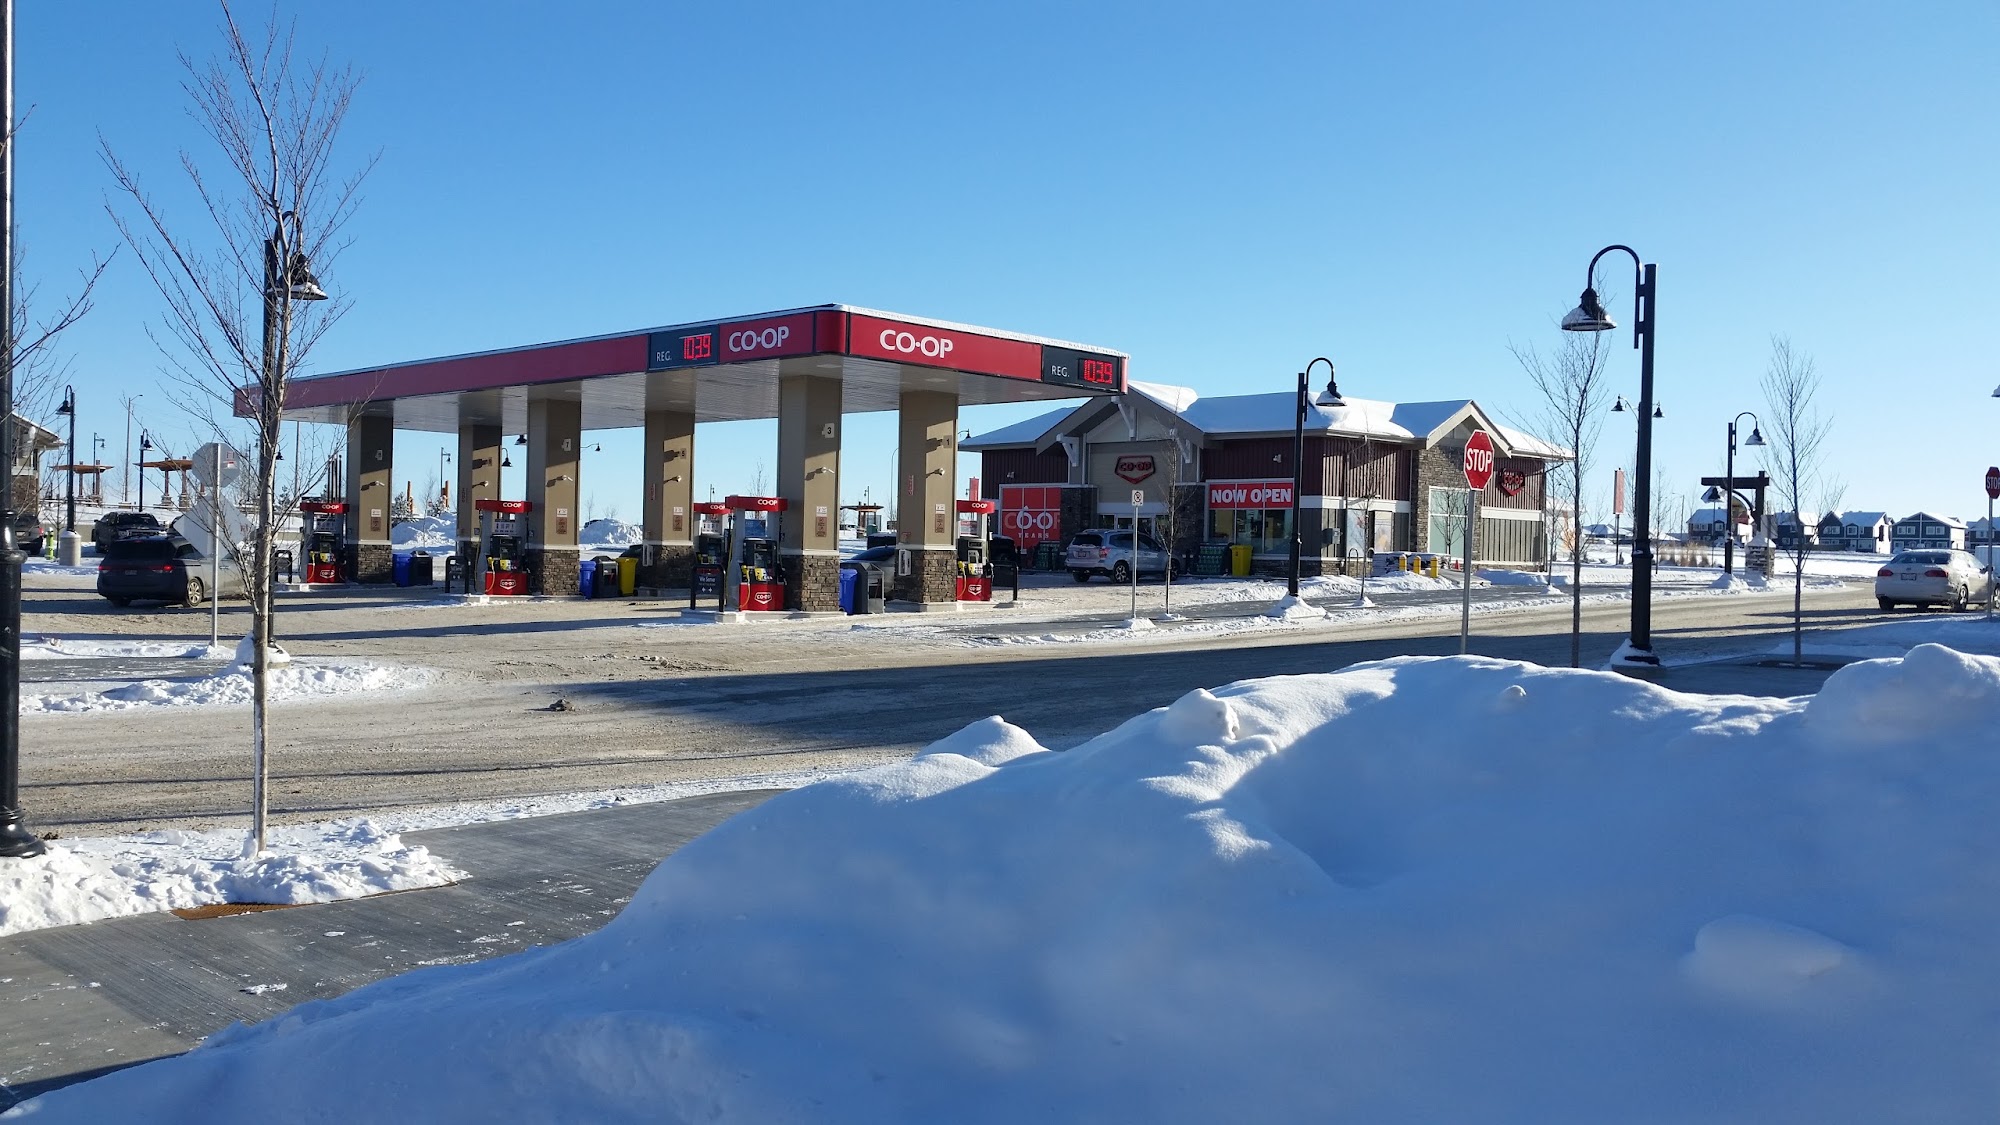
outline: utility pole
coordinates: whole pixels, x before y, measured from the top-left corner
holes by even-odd
[[[0,0],[0,130],[0,246],[0,472],[5,478],[4,497],[0,499],[0,857],[21,858],[43,854],[46,845],[27,829],[19,804],[18,783],[20,744],[20,649],[22,574],[25,558],[14,541],[16,467],[14,401],[13,153],[15,116],[13,90],[14,27],[13,0]]]

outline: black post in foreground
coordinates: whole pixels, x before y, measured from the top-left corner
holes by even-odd
[[[1654,415],[1654,358],[1656,295],[1656,265],[1643,263],[1633,249],[1616,243],[1597,252],[1587,268],[1586,285],[1577,308],[1564,317],[1560,326],[1566,331],[1606,331],[1618,327],[1602,307],[1594,288],[1594,271],[1598,260],[1615,249],[1630,255],[1636,267],[1634,346],[1641,349],[1641,379],[1635,468],[1631,623],[1629,639],[1611,659],[1611,666],[1657,667],[1660,663],[1651,643],[1650,602],[1654,563],[1651,520],[1652,422]]]
[[[19,804],[18,787],[20,740],[19,689],[23,554],[14,541],[16,464],[14,408],[13,259],[12,145],[10,139],[0,146],[0,473],[6,478],[0,503],[0,857],[29,857],[42,854],[45,845],[27,829]],[[13,102],[13,0],[0,0],[0,121],[10,132],[16,121]]]
[[[1302,535],[1300,527],[1301,496],[1303,481],[1303,424],[1309,409],[1308,390],[1308,375],[1317,364],[1326,363],[1330,372],[1326,390],[1314,400],[1319,406],[1338,407],[1346,405],[1338,393],[1334,365],[1326,357],[1316,357],[1299,372],[1295,406],[1295,428],[1293,454],[1294,477],[1290,509],[1290,549],[1288,593],[1294,598],[1298,597],[1300,576]]]

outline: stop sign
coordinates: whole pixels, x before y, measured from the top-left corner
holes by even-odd
[[[1989,467],[1985,479],[1985,489],[1990,499],[2000,499],[2000,467]]]
[[[1477,491],[1485,490],[1493,476],[1494,454],[1491,440],[1484,431],[1475,431],[1468,440],[1463,455],[1463,469],[1469,487]]]

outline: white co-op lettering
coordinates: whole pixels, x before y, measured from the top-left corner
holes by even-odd
[[[747,330],[732,332],[726,339],[726,346],[730,352],[739,353],[754,350],[767,350],[777,348],[788,339],[790,332],[789,326],[781,325],[760,330]]]
[[[880,333],[879,342],[883,350],[919,354],[930,358],[945,359],[955,345],[950,338],[931,336],[919,337],[910,332],[887,328]]]

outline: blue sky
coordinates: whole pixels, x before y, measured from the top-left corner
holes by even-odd
[[[1537,410],[1508,344],[1552,341],[1593,251],[1626,242],[1660,267],[1657,462],[1692,497],[1695,477],[1721,471],[1726,420],[1752,408],[1774,332],[1816,357],[1834,429],[1828,471],[1846,483],[1845,506],[1984,514],[1980,477],[2000,456],[2000,368],[1985,340],[1997,301],[1993,49],[2000,10],[1991,4],[1863,4],[1487,5],[724,5],[359,2],[282,6],[302,39],[366,73],[343,139],[351,158],[381,150],[345,255],[322,275],[354,308],[312,356],[320,371],[833,301],[1082,340],[1130,352],[1133,376],[1223,394],[1284,389],[1311,356],[1331,356],[1346,394],[1404,400],[1471,396],[1517,419]],[[208,4],[25,0],[17,12],[17,104],[34,109],[17,151],[17,228],[46,297],[69,288],[75,264],[115,245],[98,136],[166,190],[178,147],[206,151],[184,109],[175,50],[213,54],[218,18]],[[142,390],[141,419],[170,448],[192,439],[159,387],[158,298],[126,252],[104,281],[95,313],[62,341],[82,403],[81,428],[124,441],[118,394]],[[697,486],[747,490],[758,462],[775,463],[775,428],[739,423],[698,434]],[[583,472],[597,511],[637,517],[636,435],[612,432]],[[891,418],[850,419],[842,484],[848,501],[887,483]],[[1604,426],[1593,499],[1630,455],[1631,427],[1617,416]],[[398,474],[422,486],[436,470],[436,437],[400,439]],[[1613,388],[1636,397],[1638,357],[1620,333]],[[1029,407],[968,410],[975,431],[1025,416]],[[1630,263],[1609,258],[1622,319],[1630,314]]]

